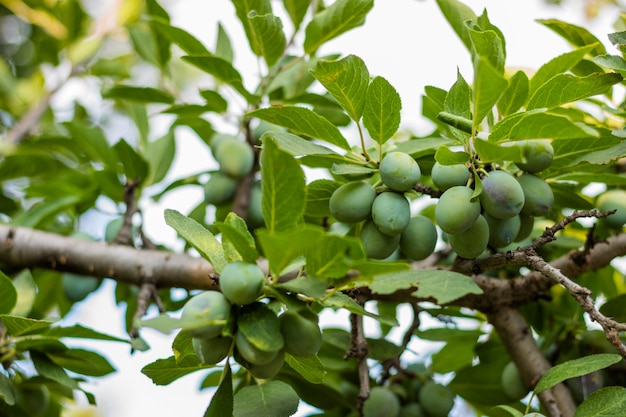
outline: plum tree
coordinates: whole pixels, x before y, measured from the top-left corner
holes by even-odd
[[[526,162],[516,162],[516,165],[521,169],[529,173],[537,173],[547,168],[552,164],[554,156],[554,150],[549,140],[545,139],[535,139],[531,140],[525,140],[516,142],[517,146],[521,147]]]
[[[417,162],[409,155],[403,152],[391,152],[386,154],[380,163],[379,169],[382,182],[392,190],[402,192],[407,191],[414,187],[418,182],[421,175],[421,171]]]
[[[230,263],[225,266],[221,273],[219,281],[221,290],[225,297],[232,303],[241,305],[253,303],[262,293],[265,282],[265,275],[258,265],[240,261]]]
[[[521,211],[525,214],[536,217],[541,216],[545,216],[551,212],[554,205],[554,196],[551,188],[542,178],[531,174],[525,174],[517,177],[517,180],[521,186],[524,194],[524,205]]]
[[[451,234],[460,233],[469,229],[474,223],[480,214],[481,208],[478,199],[473,199],[473,190],[465,186],[453,186],[444,192],[436,206],[435,213],[437,224],[444,232]]]
[[[399,244],[403,254],[410,259],[415,260],[423,260],[433,253],[437,242],[437,231],[435,226],[431,220],[424,216],[415,215],[411,217],[406,229],[402,232]]]
[[[217,337],[221,332],[224,326],[224,322],[228,317],[230,312],[231,304],[221,292],[213,291],[204,291],[192,297],[186,302],[182,310],[181,317],[187,323],[184,327],[191,337],[201,338],[210,338]]]
[[[588,28],[549,18],[536,21],[564,39],[565,49],[547,62],[512,67],[507,57],[516,55],[490,10],[477,14],[460,0],[436,0],[437,18],[460,38],[466,62],[440,70],[454,81],[426,80],[420,99],[396,90],[379,66],[369,66],[348,47],[345,54],[331,51],[334,39],[363,25],[388,5],[374,0],[204,1],[198,35],[188,31],[183,4],[153,0],[109,2],[104,15],[90,1],[4,1],[0,20],[0,417],[69,416],[75,399],[116,401],[92,379],[113,373],[120,354],[111,348],[115,362],[88,346],[94,341],[123,344],[121,351],[143,352],[160,343],[147,328],[167,334],[169,353],[143,365],[141,372],[160,388],[192,373],[202,375],[200,396],[159,389],[159,410],[141,409],[147,415],[194,415],[243,417],[253,415],[438,417],[449,414],[454,403],[463,414],[496,417],[532,409],[551,416],[592,417],[597,404],[618,409],[626,400],[622,361],[626,356],[623,282],[626,245],[624,54],[623,21],[597,39]],[[537,390],[531,396],[510,373],[510,361]],[[92,304],[106,293],[119,315]],[[388,31],[378,31],[376,45],[394,45]],[[613,9],[605,15],[624,17],[618,1],[606,1]],[[403,114],[417,125],[429,125],[426,135],[412,130]],[[107,334],[108,325],[124,325],[126,333]],[[439,64],[448,53],[461,56],[444,41]],[[595,392],[586,399],[575,380]],[[95,312],[89,328],[80,313]],[[91,241],[78,238],[76,231],[90,231]],[[122,365],[122,380],[132,370]],[[419,103],[421,115],[409,109]]]
[[[510,173],[500,170],[490,172],[488,176],[483,179],[482,184],[482,191],[479,197],[481,205],[485,211],[494,217],[502,219],[513,217],[521,212],[525,201],[524,192],[519,182]]]
[[[484,252],[489,242],[490,236],[489,226],[486,219],[483,215],[479,215],[477,219],[470,227],[470,228],[462,232],[448,235],[449,242],[453,250],[460,256],[467,259],[471,259],[475,258]]]
[[[434,381],[428,381],[421,389],[419,395],[419,402],[429,417],[447,417],[454,406],[454,402],[455,396],[449,388]]]
[[[362,226],[360,234],[360,238],[366,253],[369,258],[378,259],[384,259],[392,255],[397,250],[402,236],[398,234],[390,236],[381,232],[371,219]]]
[[[596,204],[599,210],[604,211],[617,210],[614,214],[601,220],[614,229],[621,229],[626,223],[626,191],[619,189],[611,189],[599,195],[597,198]]]
[[[432,180],[435,186],[444,191],[454,186],[460,186],[467,185],[470,178],[470,172],[467,166],[463,164],[443,165],[437,162],[435,162],[432,168],[431,173]]]
[[[329,207],[331,215],[338,220],[347,223],[356,223],[368,219],[372,212],[372,205],[377,195],[375,189],[368,183],[361,181],[353,181],[342,185],[334,191],[329,201]]]
[[[409,223],[410,219],[410,206],[408,200],[401,194],[393,192],[383,192],[377,196],[374,200],[371,213],[373,222],[382,233],[390,236],[399,235],[405,230]]]

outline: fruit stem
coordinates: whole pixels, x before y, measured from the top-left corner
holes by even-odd
[[[371,157],[366,150],[365,141],[362,128],[360,123],[357,122],[357,126],[359,134],[362,151],[364,156],[366,157],[367,161],[372,161]]]

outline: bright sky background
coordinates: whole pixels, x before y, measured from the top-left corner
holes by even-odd
[[[402,126],[420,134],[428,132],[431,126],[420,114],[421,95],[426,84],[447,89],[455,82],[458,68],[467,81],[472,79],[469,55],[441,14],[433,0],[378,0],[363,26],[328,43],[319,53],[355,54],[364,60],[372,76],[383,76],[398,90],[403,102]],[[211,391],[198,392],[197,388],[205,373],[198,372],[164,387],[157,387],[139,371],[145,364],[171,355],[170,345],[174,335],[163,335],[146,328],[141,333],[152,347],[151,351],[130,356],[128,347],[120,344],[88,342],[88,346],[106,355],[120,372],[83,386],[96,394],[102,414],[107,417],[166,416],[202,416],[210,400]],[[608,46],[606,36],[618,14],[606,12],[593,22],[584,21],[582,1],[571,0],[563,7],[548,7],[540,0],[509,1],[495,0],[465,0],[478,15],[486,8],[492,22],[502,30],[507,42],[507,66],[536,68],[551,58],[569,50],[569,46],[557,35],[533,20],[539,18],[556,18],[587,27]],[[231,3],[226,0],[171,0],[163,3],[172,15],[172,24],[187,29],[213,49],[218,21],[222,23],[233,41],[236,57],[235,66],[248,78],[253,77],[258,66],[247,51],[247,44]],[[76,307],[66,322],[78,322],[104,332],[125,337],[122,313],[114,307],[112,283],[106,282],[102,290]],[[172,245],[176,238],[175,232],[164,225],[163,210],[168,207],[186,213],[200,201],[202,195],[199,189],[187,189],[164,198],[160,204],[143,204],[146,231],[155,242]],[[211,156],[198,139],[181,131],[177,139],[179,147],[173,170],[173,178],[180,178],[207,169],[212,162]],[[322,318],[325,323],[338,323],[338,316],[329,315]],[[459,417],[469,415],[457,406],[452,416]],[[368,328],[377,328],[368,320]],[[291,29],[289,22],[284,22],[287,30]],[[274,8],[281,8],[277,0]],[[307,409],[301,408],[300,416]]]

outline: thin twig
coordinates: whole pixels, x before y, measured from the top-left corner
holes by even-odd
[[[541,257],[535,253],[530,252],[527,257],[529,267],[541,273],[562,285],[574,298],[589,315],[595,321],[602,327],[607,339],[617,350],[626,359],[626,346],[619,337],[619,333],[626,331],[626,324],[618,322],[610,318],[599,312],[596,308],[592,296],[592,292],[588,289],[576,283],[570,279],[559,270],[548,263]]]

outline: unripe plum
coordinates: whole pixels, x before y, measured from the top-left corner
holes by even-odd
[[[487,247],[489,240],[489,226],[483,215],[479,215],[479,216],[475,223],[467,230],[457,234],[449,234],[448,237],[449,242],[453,250],[462,258],[471,259],[475,258],[481,254]]]
[[[389,236],[381,232],[371,220],[365,222],[361,230],[360,237],[367,256],[367,257],[375,259],[384,259],[392,255],[397,248],[401,239],[401,235]]]
[[[410,259],[415,260],[422,260],[432,254],[435,248],[437,241],[437,231],[435,226],[431,220],[424,216],[413,216],[410,220],[406,229],[402,232],[400,242],[400,248],[403,254]]]
[[[626,191],[619,189],[612,189],[600,194],[597,198],[596,204],[599,210],[603,212],[613,210],[617,210],[614,214],[602,219],[610,227],[616,229],[621,229],[626,223]]]
[[[467,166],[463,164],[447,165],[442,165],[437,162],[435,162],[432,168],[431,173],[432,180],[435,186],[441,190],[444,191],[454,186],[463,186],[467,184],[470,177],[470,172]]]
[[[398,417],[400,412],[400,402],[397,396],[393,392],[386,388],[381,386],[374,386],[370,391],[369,397],[365,401],[363,405],[363,417]]]
[[[440,197],[435,209],[435,215],[437,223],[442,230],[449,234],[461,233],[469,229],[479,216],[481,207],[478,199],[472,200],[473,190],[465,186],[454,186],[445,191]]]
[[[276,356],[273,360],[266,364],[260,365],[254,364],[250,364],[249,370],[254,377],[262,379],[267,379],[272,377],[276,375],[281,369],[284,362],[285,352],[281,350]]]
[[[254,302],[262,293],[265,282],[265,276],[261,268],[255,264],[239,261],[227,264],[222,270],[219,281],[220,287],[222,292],[227,299],[234,304],[244,305]]]
[[[210,338],[217,337],[221,332],[223,327],[223,323],[216,324],[215,321],[225,321],[229,314],[231,305],[222,293],[215,291],[205,291],[190,298],[184,305],[181,315],[181,319],[193,321],[191,325],[182,327],[188,332],[190,336],[198,338]]]
[[[427,417],[421,405],[417,403],[409,403],[401,407],[399,417]]]
[[[376,191],[370,184],[360,181],[353,181],[342,185],[333,192],[329,201],[329,209],[332,216],[341,222],[354,223],[368,219],[371,215],[372,209],[372,205],[376,197]]]
[[[449,388],[433,381],[429,381],[421,388],[419,395],[419,402],[430,417],[447,417],[454,406],[455,395]]]
[[[240,355],[248,362],[252,365],[264,365],[268,364],[274,360],[278,354],[278,351],[264,351],[254,346],[241,332],[237,332],[235,339],[235,344]]]
[[[510,174],[504,171],[499,170],[490,172],[488,176],[483,179],[482,184],[482,191],[480,195],[480,202],[484,210],[496,218],[504,219],[512,217],[520,213],[524,205],[525,199],[524,192],[519,182]]]
[[[239,180],[231,177],[221,172],[214,172],[204,186],[205,201],[209,204],[217,205],[225,203],[231,200],[235,193]]]
[[[517,237],[519,233],[521,224],[521,220],[519,215],[506,219],[499,219],[492,216],[487,213],[483,214],[489,226],[489,244],[495,248],[502,248],[512,243]]]
[[[523,190],[525,201],[522,212],[528,215],[535,216],[544,216],[551,212],[554,204],[554,195],[549,185],[540,177],[530,174],[525,174],[518,177],[517,179]]]
[[[527,162],[518,162],[516,164],[520,169],[530,173],[537,173],[547,168],[552,164],[554,156],[554,150],[549,140],[543,139],[535,139],[531,140],[520,141],[515,143],[522,148],[523,154]]]
[[[380,177],[383,183],[392,190],[402,192],[407,191],[414,187],[420,179],[421,173],[420,167],[414,159],[409,155],[403,152],[391,152],[384,156],[379,166]]]
[[[76,302],[81,301],[101,286],[102,280],[96,277],[79,275],[71,273],[64,273],[62,276],[62,285],[63,291],[67,299],[72,302]]]
[[[308,357],[317,354],[322,344],[322,334],[317,323],[295,312],[287,311],[279,316],[280,328],[282,334],[284,338],[284,351],[296,357]]]
[[[514,241],[519,242],[529,237],[532,232],[534,224],[534,217],[531,216],[524,213],[519,213],[520,223],[520,229]]]
[[[390,236],[398,235],[403,232],[408,225],[410,218],[410,206],[408,200],[401,194],[393,192],[383,192],[376,197],[372,205],[372,220],[381,232]]]
[[[501,381],[502,387],[507,396],[512,400],[518,401],[525,397],[529,390],[524,383],[522,378],[514,362],[509,362],[504,368],[501,377]]]
[[[546,417],[545,415],[537,412],[532,412],[530,413],[526,414],[522,417]]]
[[[46,411],[50,402],[50,392],[47,386],[42,384],[33,384],[27,383],[25,384],[21,384],[16,394],[17,403],[23,411],[27,413],[26,415],[30,417],[42,416]],[[9,416],[14,414],[9,411]],[[23,415],[21,412],[19,415]]]
[[[261,227],[265,225],[264,218],[262,212],[262,190],[260,184],[255,183],[252,188],[250,196],[250,199],[246,221],[250,229],[255,229]]]
[[[220,166],[220,170],[226,174],[235,178],[241,178],[250,172],[254,164],[254,152],[251,146],[245,142],[234,137],[226,137],[218,143],[215,149],[214,156]]]
[[[192,338],[192,346],[196,354],[202,363],[207,364],[215,364],[223,360],[228,356],[233,340],[231,337],[223,336],[219,336],[207,339],[205,338]]]

